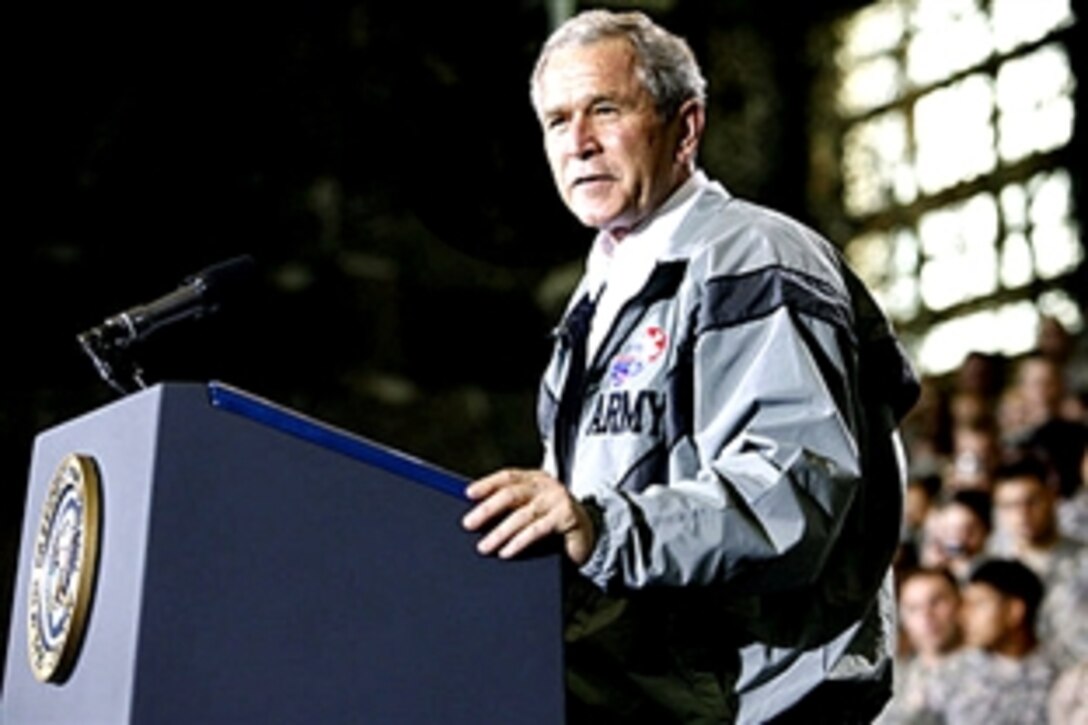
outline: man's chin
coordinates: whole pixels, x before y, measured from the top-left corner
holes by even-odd
[[[615,232],[617,229],[626,228],[620,213],[604,211],[599,208],[590,209],[582,208],[574,208],[573,211],[576,218],[585,226],[602,231]]]

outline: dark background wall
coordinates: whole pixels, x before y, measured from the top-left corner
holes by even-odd
[[[528,74],[550,22],[545,2],[523,0],[493,4],[340,2],[266,4],[258,9],[150,4],[134,9],[22,5],[9,20],[16,62],[9,76],[9,178],[2,300],[6,383],[0,408],[2,517],[1,603],[9,607],[30,451],[36,432],[116,398],[76,345],[75,334],[134,304],[151,301],[209,264],[246,252],[258,260],[259,279],[246,298],[208,319],[158,331],[134,352],[150,381],[220,379],[472,476],[507,463],[531,465],[538,457],[532,401],[551,326],[592,235],[569,218],[551,185],[528,100]],[[730,2],[657,2],[653,14],[690,39],[711,77],[710,130],[704,152],[705,166],[734,190],[808,220],[805,109],[813,74],[807,29],[860,2]]]

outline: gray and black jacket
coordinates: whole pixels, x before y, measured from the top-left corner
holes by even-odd
[[[806,703],[824,699],[850,704],[860,720],[887,698],[895,633],[890,567],[900,529],[904,468],[895,426],[916,399],[917,385],[911,366],[874,301],[828,241],[789,217],[738,199],[699,173],[695,198],[640,291],[627,299],[588,365],[575,412],[560,412],[559,399],[571,355],[560,335],[542,381],[537,415],[545,446],[545,464],[601,517],[596,550],[568,585],[568,677],[573,713],[595,718],[604,710],[662,722],[764,722],[789,710],[803,720]],[[570,303],[584,293],[585,279]]]

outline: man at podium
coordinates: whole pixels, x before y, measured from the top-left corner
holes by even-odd
[[[571,722],[870,722],[889,697],[894,623],[890,567],[900,528],[903,463],[895,427],[917,397],[916,376],[876,304],[827,240],[795,220],[735,197],[698,168],[697,153],[705,122],[705,79],[686,42],[638,14],[595,10],[578,14],[556,30],[544,45],[531,79],[531,94],[555,182],[566,207],[595,233],[583,277],[560,324],[541,388],[537,417],[546,449],[541,469],[507,468],[471,483],[465,528],[482,532],[477,545],[481,554],[512,558],[544,540],[561,541],[569,566],[565,597],[568,707]]]

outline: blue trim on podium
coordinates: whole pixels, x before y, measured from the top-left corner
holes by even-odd
[[[240,415],[262,424],[345,455],[407,479],[430,487],[463,500],[467,500],[465,494],[466,480],[412,458],[314,420],[220,382],[208,382],[209,400],[214,407]]]

